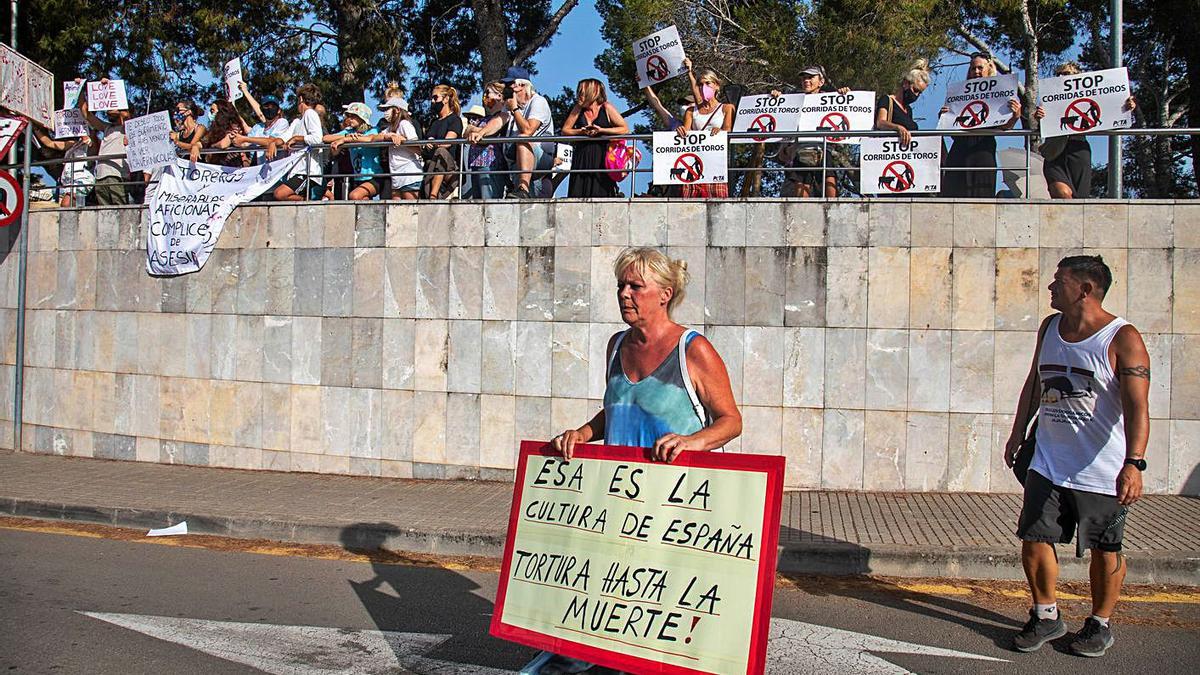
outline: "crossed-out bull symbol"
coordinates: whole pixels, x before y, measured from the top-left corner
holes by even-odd
[[[915,180],[914,170],[910,167],[905,166],[900,175],[887,174],[881,175],[878,182],[878,187],[882,188],[886,188],[893,191],[899,191],[907,189],[913,185]]]
[[[1074,103],[1068,108],[1066,112],[1060,119],[1060,130],[1064,130],[1068,129],[1077,131],[1081,131],[1093,128],[1099,124],[1101,120],[1099,106],[1092,103],[1087,109],[1081,112]],[[1070,114],[1073,112],[1080,112],[1080,114]]]

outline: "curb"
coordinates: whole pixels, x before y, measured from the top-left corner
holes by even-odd
[[[361,523],[319,522],[192,513],[180,511],[69,504],[0,497],[0,515],[91,523],[146,530],[187,520],[189,533],[296,543],[334,545],[367,550],[382,549],[429,554],[468,555],[495,558],[502,557],[505,533],[486,530],[472,531],[420,530],[385,524],[375,527]],[[961,547],[936,548],[885,544],[867,547],[851,543],[798,542],[781,544],[777,568],[782,574],[847,575],[994,580],[1024,580],[1017,544],[1010,549],[988,549]],[[1127,583],[1200,586],[1200,552],[1166,553],[1129,551]],[[1088,578],[1088,559],[1061,555],[1060,579],[1085,582]]]

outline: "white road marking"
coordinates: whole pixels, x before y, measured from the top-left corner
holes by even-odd
[[[904,675],[911,672],[870,652],[911,654],[1001,662],[1006,660],[959,651],[916,644],[780,618],[772,618],[766,669],[766,674],[789,675],[836,672],[840,675],[854,674],[871,675]]]
[[[424,655],[449,639],[449,635],[221,621],[130,614],[79,612],[87,616],[276,675],[377,675],[385,673],[416,673],[422,675],[501,675],[509,671],[430,658]],[[871,652],[923,655],[1000,662],[1005,660],[975,654],[900,641],[775,617],[771,622],[766,673],[773,675],[837,672],[841,675],[903,675],[910,672]]]

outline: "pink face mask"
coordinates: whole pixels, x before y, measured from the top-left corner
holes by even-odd
[[[710,101],[715,97],[716,91],[711,85],[707,84],[703,85],[701,90],[702,96],[705,101]]]

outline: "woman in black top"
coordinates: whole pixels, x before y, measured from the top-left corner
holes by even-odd
[[[619,135],[628,133],[628,125],[615,107],[607,99],[604,86],[599,80],[588,78],[578,82],[576,102],[562,125],[562,134],[569,136],[585,136],[596,139],[606,135]],[[613,197],[618,195],[616,182],[604,170],[599,172],[571,173],[567,197]],[[604,169],[608,144],[606,140],[574,142],[572,170]]]
[[[422,197],[428,199],[446,199],[458,186],[459,157],[461,146],[450,144],[430,144],[422,145],[422,154],[425,161],[424,169],[427,173],[422,184]],[[464,129],[457,89],[443,83],[432,88],[430,97],[432,109],[437,117],[429,127],[426,138],[432,140],[454,139],[462,136]]]
[[[905,146],[911,142],[910,132],[919,128],[912,116],[912,106],[929,84],[930,74],[928,63],[925,59],[918,59],[910,67],[893,93],[881,97],[877,102],[875,129],[896,131]]]
[[[979,167],[987,170],[975,171],[950,171],[943,174],[941,195],[949,197],[966,197],[989,198],[996,197],[996,136],[989,135],[954,136],[944,164],[948,167]],[[996,76],[996,70],[993,62],[986,54],[976,53],[972,55],[967,75],[968,79]],[[1012,97],[1007,103],[1014,115],[999,129],[1010,130],[1021,117],[1021,104],[1018,99]],[[943,107],[940,113],[945,113],[949,108]]]

